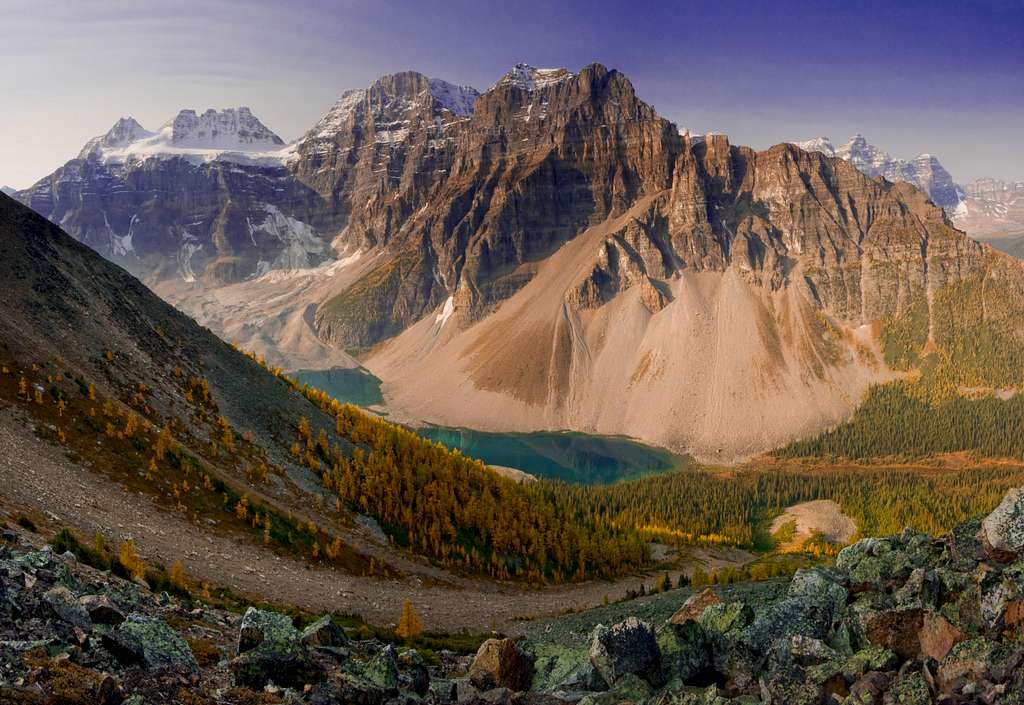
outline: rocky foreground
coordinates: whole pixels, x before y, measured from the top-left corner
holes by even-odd
[[[48,546],[39,551],[20,534],[7,530],[0,552],[0,703],[285,703],[381,705],[385,703],[523,703],[609,705],[613,703],[827,705],[1024,703],[1024,489],[1012,490],[990,517],[962,525],[940,540],[909,530],[895,537],[864,539],[841,552],[834,567],[798,571],[782,597],[757,607],[723,599],[710,590],[689,597],[667,623],[652,625],[632,617],[612,626],[598,626],[579,647],[491,638],[471,657],[445,652],[422,654],[372,640],[354,640],[329,616],[296,625],[290,616],[251,608],[242,615],[167,596],[80,564],[72,554],[56,555]]]

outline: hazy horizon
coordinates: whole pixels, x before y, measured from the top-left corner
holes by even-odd
[[[517,62],[577,69],[595,61],[623,72],[662,116],[696,133],[725,132],[734,143],[763,148],[779,142],[825,136],[840,144],[857,131],[895,157],[909,159],[923,152],[934,153],[961,184],[986,176],[1008,180],[1024,179],[1024,144],[1019,136],[1024,96],[1024,6],[1020,2],[904,3],[896,7],[871,1],[838,11],[809,3],[785,2],[751,9],[740,3],[657,4],[646,7],[570,2],[553,9],[534,2],[484,7],[476,3],[330,3],[309,0],[287,8],[268,2],[184,0],[172,8],[150,1],[127,3],[87,0],[70,5],[49,1],[10,0],[0,35],[0,57],[9,70],[2,80],[7,108],[0,116],[0,184],[23,189],[74,157],[87,140],[106,131],[121,116],[131,116],[152,130],[185,108],[202,109],[245,106],[286,141],[294,140],[319,119],[345,89],[364,87],[381,75],[407,69],[484,90]]]

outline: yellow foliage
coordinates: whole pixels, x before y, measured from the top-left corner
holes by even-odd
[[[411,641],[422,633],[422,622],[419,617],[415,612],[411,601],[407,599],[403,604],[402,614],[396,630],[396,634],[407,641]]]

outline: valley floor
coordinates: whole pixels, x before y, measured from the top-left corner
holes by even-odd
[[[294,605],[308,610],[358,614],[369,622],[387,625],[398,620],[404,600],[411,599],[426,628],[445,632],[499,630],[506,633],[520,632],[528,620],[599,605],[605,597],[613,601],[652,578],[635,577],[538,589],[455,576],[420,562],[354,532],[343,539],[405,571],[406,577],[395,581],[308,568],[303,562],[276,554],[254,543],[218,532],[215,527],[201,527],[154,504],[147,496],[130,492],[68,459],[63,450],[25,432],[25,422],[10,409],[0,409],[0,447],[5,449],[0,461],[0,514],[26,514],[52,524],[52,528],[67,526],[90,538],[97,531],[116,541],[131,537],[144,559],[170,564],[179,559],[191,577],[271,602]],[[707,570],[741,564],[754,557],[743,551],[724,549],[710,553],[694,552],[692,557]]]

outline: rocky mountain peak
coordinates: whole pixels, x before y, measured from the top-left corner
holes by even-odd
[[[525,63],[518,63],[497,82],[491,89],[507,86],[511,86],[524,91],[532,92],[556,84],[573,77],[574,74],[563,68],[537,68]]]
[[[455,85],[441,79],[431,78],[428,83],[430,94],[440,106],[461,117],[469,116],[473,113],[475,102],[481,93],[472,87]]]
[[[80,154],[80,158],[85,158],[91,153],[98,150],[122,148],[139,140],[151,137],[155,134],[147,130],[132,117],[121,117],[106,133],[90,140],[83,148]]]
[[[258,147],[263,148],[283,147],[284,142],[253,115],[248,106],[221,110],[208,109],[202,115],[198,115],[195,110],[184,109],[169,123],[171,143],[179,146],[229,148],[237,147],[246,148]]]

